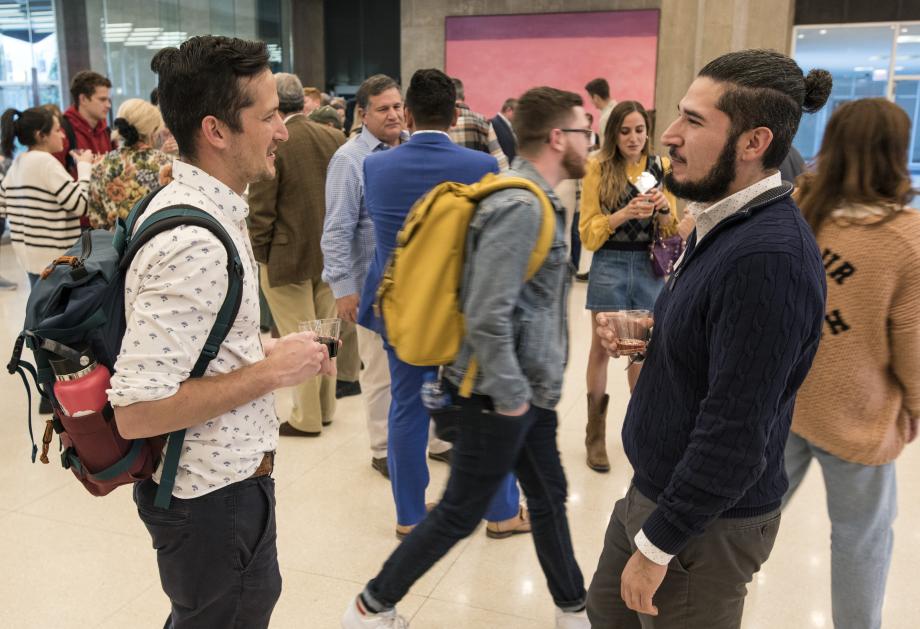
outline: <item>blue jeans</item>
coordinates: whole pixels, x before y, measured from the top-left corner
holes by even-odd
[[[488,398],[475,396],[470,400],[458,399],[463,414],[458,437],[453,446],[451,458],[451,472],[442,500],[388,558],[379,574],[369,582],[362,596],[372,609],[382,611],[396,605],[420,577],[424,574],[458,542],[472,533],[483,518],[495,493],[511,471],[515,470],[527,500],[532,522],[532,533],[537,555],[551,594],[557,606],[565,610],[580,610],[584,605],[586,595],[582,574],[575,560],[566,514],[567,484],[556,444],[557,418],[555,411],[533,407],[522,417],[505,417],[489,411]]]
[[[658,296],[664,285],[664,279],[654,274],[648,251],[628,251],[600,249],[593,254],[589,276],[586,303],[586,309],[595,312],[623,310],[653,310]]]
[[[397,523],[404,526],[417,524],[426,517],[425,492],[429,482],[429,472],[426,460],[426,450],[429,438],[430,415],[421,400],[420,391],[426,373],[436,373],[437,369],[433,367],[417,367],[401,361],[390,346],[386,345],[391,379],[391,401],[388,418],[387,461],[397,514]],[[520,496],[514,475],[510,473],[500,486],[486,512],[485,518],[490,521],[502,521],[515,516],[519,510]]]
[[[834,629],[878,629],[881,625],[881,615],[888,572],[892,555],[893,535],[892,525],[897,513],[895,463],[876,466],[869,466],[845,461],[817,447],[791,432],[785,451],[785,464],[790,486],[784,500],[784,505],[799,486],[812,459],[816,459],[822,469],[827,496],[827,507],[831,522],[831,585]]]
[[[147,528],[156,551],[161,584],[172,605],[171,613],[163,629],[208,629],[217,628],[255,629],[268,627],[271,614],[281,592],[281,578],[277,556],[274,481],[269,475],[241,481],[195,499],[173,498],[169,509],[160,509],[153,505],[157,484],[151,479],[134,484],[134,499],[141,519]]]

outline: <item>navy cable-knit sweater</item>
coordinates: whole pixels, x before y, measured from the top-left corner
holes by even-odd
[[[642,528],[649,541],[668,554],[677,554],[694,535],[698,535],[717,517],[748,517],[776,510],[788,486],[782,459],[797,391],[812,364],[821,334],[826,298],[825,274],[817,243],[785,186],[764,193],[714,227],[697,246],[692,235],[685,256],[656,303],[654,332],[643,368],[628,409],[622,433],[625,451],[634,469],[634,484],[641,493],[658,504]]]

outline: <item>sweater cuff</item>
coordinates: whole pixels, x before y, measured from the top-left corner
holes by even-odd
[[[78,180],[90,180],[92,174],[93,164],[89,162],[82,162],[78,161],[76,165],[77,166]]]
[[[658,507],[651,514],[645,522],[642,528],[647,540],[662,552],[672,555],[678,554],[689,540],[690,536],[684,533],[666,519],[660,507]]]

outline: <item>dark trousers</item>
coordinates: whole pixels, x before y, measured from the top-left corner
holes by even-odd
[[[627,609],[620,595],[621,575],[627,562],[636,550],[634,537],[657,505],[631,485],[625,498],[617,501],[606,533],[603,550],[589,590],[587,609],[592,629],[734,629],[740,627],[747,585],[770,555],[780,524],[780,510],[749,518],[724,518],[716,520],[699,536],[694,538],[669,564],[667,573],[653,600],[659,611],[657,618]]]
[[[471,400],[461,400],[462,415],[459,434],[452,449],[450,478],[440,502],[400,545],[388,559],[380,572],[367,586],[364,595],[370,605],[381,610],[393,607],[403,598],[413,584],[459,541],[472,533],[480,523],[496,491],[510,472],[516,472],[531,514],[533,542],[551,594],[557,606],[565,610],[577,610],[583,607],[586,594],[582,574],[575,560],[566,514],[567,484],[556,445],[557,415],[554,411],[534,407],[522,417],[506,417],[490,412],[488,398],[475,397]]]
[[[281,578],[277,557],[274,482],[269,475],[244,480],[195,499],[172,498],[170,509],[159,509],[153,505],[157,484],[150,479],[134,485],[134,497],[140,517],[148,529],[156,550],[162,588],[171,601],[171,612],[164,629],[268,628],[271,613],[281,593]]]
[[[571,228],[571,260],[576,272],[579,272],[580,261],[582,244],[581,244],[579,228],[580,216],[580,212],[576,212],[575,211]]]

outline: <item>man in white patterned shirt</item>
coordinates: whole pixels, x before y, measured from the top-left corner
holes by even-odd
[[[153,505],[160,473],[134,486],[135,503],[156,547],[162,587],[173,604],[166,627],[267,627],[281,588],[276,546],[274,483],[270,475],[279,432],[272,391],[320,374],[334,375],[335,369],[326,349],[307,333],[291,334],[263,347],[259,333],[258,273],[245,224],[248,208],[241,195],[248,183],[274,177],[274,151],[288,136],[278,111],[278,98],[264,43],[203,35],[157,53],[150,66],[159,74],[160,108],[177,141],[181,158],[173,163],[174,181],[156,195],[141,220],[170,205],[190,205],[208,212],[224,227],[238,250],[243,266],[242,305],[224,342],[202,378],[188,378],[214,323],[228,288],[227,253],[220,241],[208,230],[186,224],[158,235],[140,250],[127,273],[125,293],[126,331],[109,393],[120,433],[127,438],[143,438],[187,429],[169,509]]]

